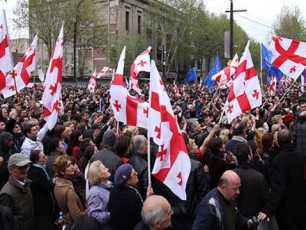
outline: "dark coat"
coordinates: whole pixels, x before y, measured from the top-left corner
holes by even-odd
[[[302,229],[306,229],[306,223],[305,219],[306,215],[306,185],[304,175],[305,177],[305,160],[301,154],[295,151],[293,145],[285,145],[280,148],[278,153],[274,159],[272,165],[271,192],[268,197],[268,202],[267,207],[262,210],[269,216],[271,216],[275,213],[277,222],[280,230],[285,229],[295,230]]]
[[[265,179],[263,175],[255,170],[251,168],[251,164],[244,164],[239,167],[233,170],[238,174],[241,180],[240,194],[238,196],[236,200],[237,201],[237,205],[242,214],[249,219],[253,217],[258,215],[262,208],[266,203],[267,198],[269,190]]]
[[[7,132],[2,132],[0,136],[0,157],[4,158],[3,159],[3,161],[1,165],[0,166],[0,191],[2,188],[8,180],[9,177],[8,164],[9,157],[13,154],[13,149],[9,148],[8,145],[8,141],[12,138],[12,134]]]
[[[132,188],[122,185],[124,186],[116,186],[111,190],[109,200],[108,207],[110,212],[111,218],[111,230],[133,230],[134,228],[141,219],[141,211],[143,204],[140,195]]]
[[[17,225],[14,219],[13,213],[12,213],[11,209],[5,206],[0,205],[0,229],[3,230],[18,230]]]
[[[146,197],[146,192],[148,185],[148,169],[147,156],[146,154],[134,153],[132,157],[129,159],[128,163],[130,163],[133,167],[137,173],[138,180],[139,180],[136,186],[142,197],[144,200]]]
[[[93,161],[99,160],[108,168],[111,175],[109,179],[112,183],[113,181],[115,172],[118,167],[123,164],[123,162],[121,158],[117,155],[115,153],[112,148],[108,147],[103,147],[100,151],[92,156],[90,162],[95,162]]]

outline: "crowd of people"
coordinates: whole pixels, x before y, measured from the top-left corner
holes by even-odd
[[[304,133],[306,133],[306,96],[298,87],[292,87],[282,99],[280,94],[271,96],[263,92],[263,105],[239,116],[230,123],[222,116],[228,90],[217,90],[217,86],[210,92],[205,85],[191,84],[177,84],[180,93],[173,92],[173,83],[165,83],[166,88],[189,154],[191,166],[186,188],[187,200],[181,200],[165,185],[153,177],[150,184],[148,180],[148,161],[153,169],[158,147],[152,140],[147,140],[147,130],[116,122],[109,101],[109,85],[98,85],[94,94],[89,93],[84,86],[64,85],[62,91],[62,105],[56,126],[50,131],[43,133],[44,124],[41,86],[35,86],[7,99],[0,98],[0,229],[44,230],[64,229],[110,229],[114,230],[173,229],[254,229],[260,224],[267,229],[306,229],[306,172],[306,151]],[[141,84],[142,94],[131,93],[148,101],[149,85]]]

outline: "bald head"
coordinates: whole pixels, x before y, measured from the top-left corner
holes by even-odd
[[[218,185],[218,189],[219,191],[225,198],[226,199],[230,201],[234,200],[239,194],[240,192],[239,187],[240,189],[241,182],[240,178],[238,175],[238,174],[231,170],[228,170],[224,172],[219,181]]]
[[[151,230],[154,229],[165,229],[171,226],[171,218],[172,212],[171,207],[169,203],[164,197],[157,195],[152,195],[147,198],[144,203],[143,206],[141,214],[143,221]]]

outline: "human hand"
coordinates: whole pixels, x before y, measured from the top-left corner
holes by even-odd
[[[250,218],[247,222],[248,229],[251,229],[253,224],[252,218],[251,220]]]
[[[267,215],[265,213],[261,212],[260,211],[257,217],[259,221],[260,220],[268,219],[266,220],[269,221],[270,221],[270,218],[268,218],[267,217]]]
[[[148,197],[152,195],[154,195],[153,188],[152,189],[152,185],[153,184],[149,183],[146,194],[146,197]]]
[[[0,156],[0,166],[2,166],[4,159],[4,158]]]
[[[209,173],[209,167],[205,164],[203,167],[203,169],[205,173]]]

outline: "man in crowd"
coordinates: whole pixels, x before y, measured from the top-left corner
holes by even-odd
[[[24,132],[26,136],[21,148],[21,153],[23,154],[29,159],[30,154],[32,150],[37,150],[35,149],[43,150],[43,146],[42,142],[38,139],[38,133],[37,126],[33,124],[29,124],[24,127]]]

